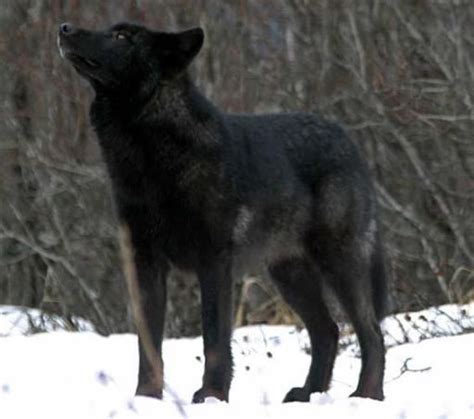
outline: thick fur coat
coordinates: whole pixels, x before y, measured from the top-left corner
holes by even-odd
[[[338,329],[329,312],[322,293],[323,284],[333,289],[353,324],[361,346],[363,364],[355,396],[383,399],[384,347],[379,324],[386,306],[387,291],[382,248],[378,230],[375,199],[367,167],[356,147],[338,125],[313,114],[301,113],[258,115],[235,115],[222,112],[200,93],[189,77],[187,68],[203,44],[203,32],[199,28],[177,33],[155,32],[141,26],[123,23],[104,31],[89,31],[66,24],[61,25],[59,33],[60,49],[81,76],[90,81],[96,93],[91,109],[91,117],[111,179],[119,218],[130,234],[134,268],[146,324],[160,362],[166,298],[166,280],[172,268],[196,273],[201,287],[205,367],[202,386],[194,395],[194,402],[201,402],[210,395],[227,401],[232,375],[231,335],[232,331],[232,286],[234,277],[249,274],[269,276],[307,327],[312,345],[312,362],[305,383],[287,394],[285,401],[307,401],[312,392],[328,390],[337,348]],[[162,397],[163,379],[153,372],[141,336],[138,394]]]

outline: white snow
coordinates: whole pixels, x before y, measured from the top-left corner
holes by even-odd
[[[203,364],[201,339],[171,339],[164,342],[165,377],[168,388],[163,401],[133,396],[136,380],[138,357],[135,335],[116,335],[102,337],[92,332],[69,332],[61,331],[23,336],[10,327],[10,336],[0,338],[0,419],[72,418],[102,419],[155,418],[317,418],[474,418],[474,334],[431,338],[440,334],[443,328],[450,334],[460,333],[454,326],[462,317],[464,327],[472,327],[474,305],[461,307],[451,306],[414,313],[389,318],[384,322],[388,343],[385,389],[386,400],[382,402],[347,397],[356,387],[360,362],[351,337],[347,337],[337,359],[331,390],[325,394],[313,394],[311,403],[282,404],[281,400],[290,388],[303,383],[309,363],[307,334],[288,326],[254,326],[235,330],[233,344],[235,372],[228,405],[210,398],[202,405],[193,405],[189,402],[194,391],[200,386]],[[449,320],[441,320],[441,326],[434,328],[433,321],[439,318],[439,310],[447,311]],[[399,330],[411,330],[414,321],[422,323],[414,327],[423,330],[412,336]],[[395,346],[395,341],[406,340],[414,343]],[[7,311],[11,317],[15,310],[10,307]],[[0,319],[0,333],[5,333]]]

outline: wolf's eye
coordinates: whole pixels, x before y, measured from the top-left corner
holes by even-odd
[[[124,40],[128,39],[127,35],[122,32],[119,32],[115,33],[115,39],[120,40]]]

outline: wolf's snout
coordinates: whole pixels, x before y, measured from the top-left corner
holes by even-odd
[[[76,29],[72,24],[68,23],[63,23],[60,25],[59,32],[63,35],[70,35],[77,31],[76,30]]]

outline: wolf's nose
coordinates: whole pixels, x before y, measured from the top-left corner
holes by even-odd
[[[70,35],[75,32],[75,30],[74,26],[69,23],[62,23],[60,26],[60,33],[64,35]]]

